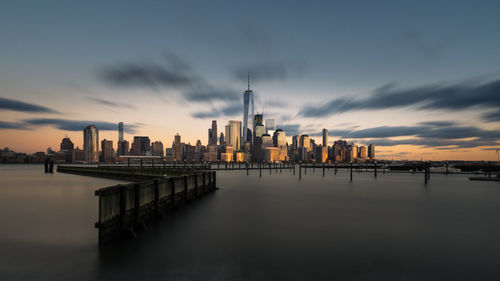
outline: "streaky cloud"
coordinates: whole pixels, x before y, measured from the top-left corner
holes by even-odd
[[[91,97],[87,97],[87,99],[95,103],[111,107],[120,108],[135,109],[136,107],[132,105],[127,103],[115,102],[99,98]]]
[[[0,129],[13,129],[22,130],[27,129],[24,123],[10,122],[0,121]]]
[[[22,121],[28,126],[51,126],[55,128],[60,130],[71,131],[81,131],[90,124],[94,124],[99,130],[104,131],[113,131],[117,130],[117,123],[113,123],[104,121],[92,121],[70,120],[65,119],[45,118],[35,118],[31,119],[27,119]],[[125,130],[129,133],[134,133],[139,126],[135,124],[130,124],[125,126]]]
[[[348,98],[344,97],[328,101],[324,104],[320,105],[309,105],[304,107],[300,110],[299,115],[305,117],[322,117],[344,112],[362,110],[378,110],[408,107],[412,107],[417,110],[462,110],[471,108],[500,109],[500,79],[487,82],[466,82],[455,84],[437,84],[408,89],[397,89],[393,86],[379,88],[371,93],[367,98],[361,99]]]
[[[30,113],[59,113],[59,112],[50,108],[30,103],[28,103],[16,100],[4,98],[0,97],[0,109]]]

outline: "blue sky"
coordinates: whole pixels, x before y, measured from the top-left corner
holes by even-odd
[[[325,127],[333,131],[352,131],[383,127],[415,127],[414,138],[420,139],[418,128],[420,121],[455,121],[454,128],[472,127],[487,131],[499,129],[498,117],[485,123],[485,114],[493,115],[498,108],[494,95],[486,94],[488,102],[467,108],[422,108],[419,103],[403,103],[394,107],[360,108],[314,116],[300,114],[306,109],[319,110],[323,105],[341,100],[370,99],[379,92],[403,92],[401,97],[407,97],[422,87],[453,88],[464,92],[462,100],[466,102],[483,85],[500,79],[500,39],[498,35],[500,2],[494,1],[150,1],[3,1],[0,6],[0,97],[49,108],[60,113],[41,112],[35,113],[0,108],[1,121],[13,125],[35,118],[116,122],[123,121],[135,127],[136,133],[149,135],[169,145],[175,133],[179,132],[192,144],[198,139],[206,142],[206,131],[213,117],[223,124],[232,119],[241,119],[238,108],[240,96],[246,85],[243,73],[251,71],[253,77],[252,88],[257,92],[258,108],[277,120],[277,124],[291,129],[288,135],[299,132],[313,134]],[[13,130],[11,125],[1,131],[4,141],[0,145],[15,147],[19,137],[40,134],[39,129]],[[48,146],[56,146],[60,139],[57,134],[72,134],[49,122],[44,129],[51,130],[54,141],[45,140],[37,147],[20,145],[18,149],[41,150]],[[476,146],[475,151],[494,146]],[[203,102],[189,97],[205,97]],[[387,139],[374,138],[387,145]],[[465,151],[456,157],[468,157]],[[442,154],[445,148],[434,152]],[[434,91],[438,96],[444,91]]]

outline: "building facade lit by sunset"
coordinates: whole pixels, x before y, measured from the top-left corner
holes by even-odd
[[[99,139],[98,130],[95,125],[90,125],[85,128],[83,132],[84,138],[84,143],[85,161],[91,163],[95,163],[99,162]]]

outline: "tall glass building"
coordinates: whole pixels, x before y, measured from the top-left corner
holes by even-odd
[[[248,129],[250,129],[253,134],[254,130],[255,124],[248,124],[254,121],[254,94],[252,90],[250,90],[249,79],[248,81],[248,88],[244,93],[243,115],[243,138],[242,143],[246,142],[248,138]]]
[[[241,121],[236,121],[230,120],[228,126],[227,124],[225,128],[226,132],[225,139],[226,137],[226,145],[231,147],[236,151],[240,150],[242,145],[241,138]]]
[[[124,140],[124,135],[123,122],[119,122],[118,125],[118,132],[119,134],[118,141],[121,142]]]
[[[84,130],[84,145],[85,161],[91,163],[95,163],[99,162],[99,143],[98,130],[95,125],[88,125]]]

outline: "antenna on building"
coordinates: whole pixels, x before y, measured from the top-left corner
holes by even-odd
[[[248,71],[248,91],[250,91],[250,74]]]

